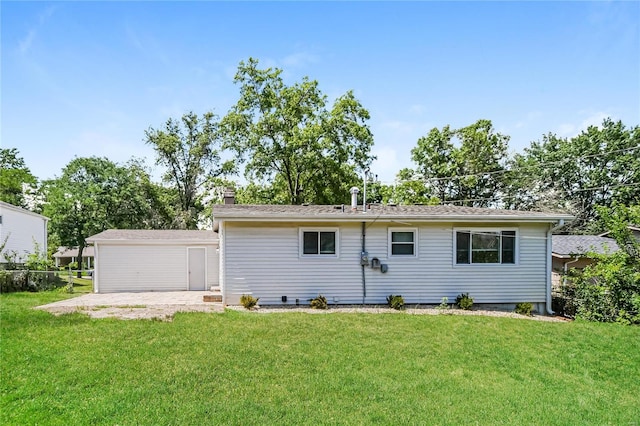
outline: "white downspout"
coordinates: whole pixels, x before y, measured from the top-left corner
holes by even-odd
[[[98,263],[99,257],[99,245],[96,241],[94,244],[94,264],[93,279],[94,293],[99,293],[99,261]]]
[[[563,278],[563,285],[566,285],[568,270],[569,269],[567,266],[574,263],[578,262],[580,259],[581,258],[577,257],[576,258],[568,262],[564,263],[563,268],[564,275]]]
[[[547,242],[546,282],[546,310],[549,315],[555,315],[554,311],[551,309],[552,305],[552,282],[551,278],[552,262],[552,233],[556,230],[560,228],[564,225],[564,221],[565,220],[561,219],[556,226],[552,226],[548,229],[546,242]]]
[[[223,306],[227,306],[228,299],[227,295],[226,274],[226,269],[225,265],[226,259],[226,252],[225,248],[226,244],[224,220],[219,220],[218,225],[218,266],[219,270],[218,285],[220,288],[222,295],[222,300]]]

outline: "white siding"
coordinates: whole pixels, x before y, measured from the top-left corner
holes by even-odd
[[[120,292],[159,291],[179,291],[188,289],[187,259],[188,247],[206,247],[207,271],[207,287],[218,286],[218,255],[216,245],[178,244],[155,244],[151,245],[137,244],[109,244],[103,243],[98,245],[96,264],[96,278],[98,282],[98,289],[99,293]]]
[[[250,293],[259,298],[261,304],[280,304],[282,296],[287,296],[290,305],[298,298],[302,304],[321,293],[331,302],[347,304],[363,303],[362,272],[360,264],[361,238],[361,225],[357,223],[327,224],[244,224],[226,222],[224,226],[224,291],[227,304],[237,304],[241,294]],[[460,292],[468,292],[476,303],[544,302],[546,291],[545,267],[546,251],[546,224],[530,224],[518,226],[519,262],[515,265],[453,265],[453,229],[466,224],[412,224],[418,231],[417,257],[403,258],[388,256],[388,229],[392,224],[367,224],[366,248],[370,259],[377,257],[390,268],[385,275],[378,269],[365,268],[367,295],[364,303],[383,304],[389,294],[402,294],[406,303],[438,303],[445,295],[452,302]],[[299,253],[299,227],[339,227],[339,258],[300,258]],[[513,228],[513,223],[503,226]]]
[[[18,255],[17,262],[24,262],[28,254],[34,252],[34,242],[38,244],[41,252],[46,252],[47,248],[47,219],[44,217],[13,206],[9,207],[5,204],[0,206],[0,215],[2,218],[2,224],[0,224],[0,244],[7,240],[6,246],[0,255],[0,262],[4,262],[3,253],[15,251]]]

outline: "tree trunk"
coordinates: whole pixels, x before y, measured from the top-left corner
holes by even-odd
[[[83,262],[83,256],[84,244],[80,244],[78,247],[78,265],[77,278],[81,278],[82,276]]]

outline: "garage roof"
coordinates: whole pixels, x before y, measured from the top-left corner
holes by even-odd
[[[130,230],[110,229],[89,237],[86,241],[90,243],[112,241],[110,242],[123,241],[177,241],[210,242],[218,240],[218,235],[215,231],[197,230]]]
[[[564,258],[580,255],[585,255],[590,252],[601,254],[613,253],[619,249],[614,239],[595,235],[552,235],[552,251],[554,256]]]

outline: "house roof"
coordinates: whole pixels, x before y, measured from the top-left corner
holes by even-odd
[[[54,258],[72,258],[78,256],[78,247],[68,248],[69,247],[60,246],[57,251],[53,255]],[[94,246],[86,246],[83,250],[83,257],[94,257]]]
[[[0,202],[0,209],[5,208],[36,217],[40,218],[48,222],[49,218],[47,217],[39,214],[17,206],[1,201]]]
[[[572,257],[576,255],[583,255],[588,252],[593,252],[603,254],[615,252],[619,249],[614,239],[595,235],[552,235],[552,251],[554,256],[559,257]]]
[[[573,216],[565,214],[510,210],[441,205],[388,205],[372,204],[364,214],[360,205],[356,211],[352,211],[349,205],[284,205],[253,205],[229,204],[213,206],[214,219],[254,220],[308,220],[353,221],[372,221],[382,219],[409,219],[427,221],[449,220],[474,221],[520,221],[553,222],[560,220],[572,220]]]
[[[90,243],[109,241],[182,241],[205,242],[210,242],[218,239],[218,235],[215,231],[197,230],[130,230],[110,229],[89,237],[86,241]]]
[[[634,234],[640,236],[640,226],[634,225],[628,225],[627,228],[629,230]],[[612,232],[608,231],[598,235],[604,237],[608,235]]]

